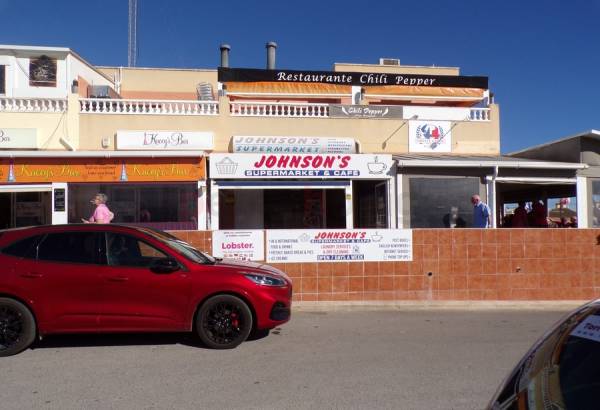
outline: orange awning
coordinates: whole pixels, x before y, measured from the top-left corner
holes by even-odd
[[[481,100],[484,96],[484,90],[477,88],[441,87],[404,86],[394,86],[376,86],[364,87],[366,98],[379,99],[415,99],[415,97],[426,99],[438,100],[457,100],[461,101],[472,100]]]
[[[241,96],[311,96],[346,97],[351,95],[351,85],[345,85],[327,84],[317,83],[267,82],[227,82],[226,85],[227,94]]]

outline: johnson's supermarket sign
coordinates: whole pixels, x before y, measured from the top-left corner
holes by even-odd
[[[257,179],[272,178],[291,178],[296,179],[300,178],[363,179],[371,179],[390,178],[392,174],[391,169],[393,164],[392,155],[350,154],[320,154],[308,155],[266,154],[210,154],[210,177],[214,179],[242,179],[253,178]]]
[[[356,262],[379,261],[412,261],[412,230],[402,229],[386,229],[382,230],[372,229],[337,230],[323,229],[325,230],[268,230],[266,243],[267,263],[306,262]]]

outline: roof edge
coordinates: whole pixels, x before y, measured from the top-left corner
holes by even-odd
[[[600,130],[591,129],[586,131],[560,138],[544,143],[536,145],[523,149],[505,154],[504,155],[508,156],[512,156],[548,146],[561,142],[567,141],[571,139],[588,136],[589,134],[600,136]]]

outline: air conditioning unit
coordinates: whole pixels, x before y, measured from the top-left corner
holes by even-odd
[[[211,84],[206,82],[202,82],[198,84],[196,89],[197,91],[198,100],[205,101],[213,101],[214,99],[213,88]]]
[[[379,60],[379,64],[382,65],[400,66],[400,61],[399,59],[387,58],[380,58]]]

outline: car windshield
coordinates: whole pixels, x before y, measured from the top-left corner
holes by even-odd
[[[216,259],[210,255],[197,249],[188,243],[166,232],[149,228],[141,228],[140,230],[150,235],[164,243],[171,248],[184,255],[188,259],[194,262],[204,264],[208,263],[212,264],[216,263]]]
[[[588,307],[573,314],[545,338],[527,357],[500,394],[494,408],[509,408],[516,400],[527,405],[521,408],[529,409],[546,408],[544,404],[551,403],[551,408],[578,409],[590,408],[589,404],[594,402],[600,383],[600,369],[597,365],[600,361],[600,307]]]

